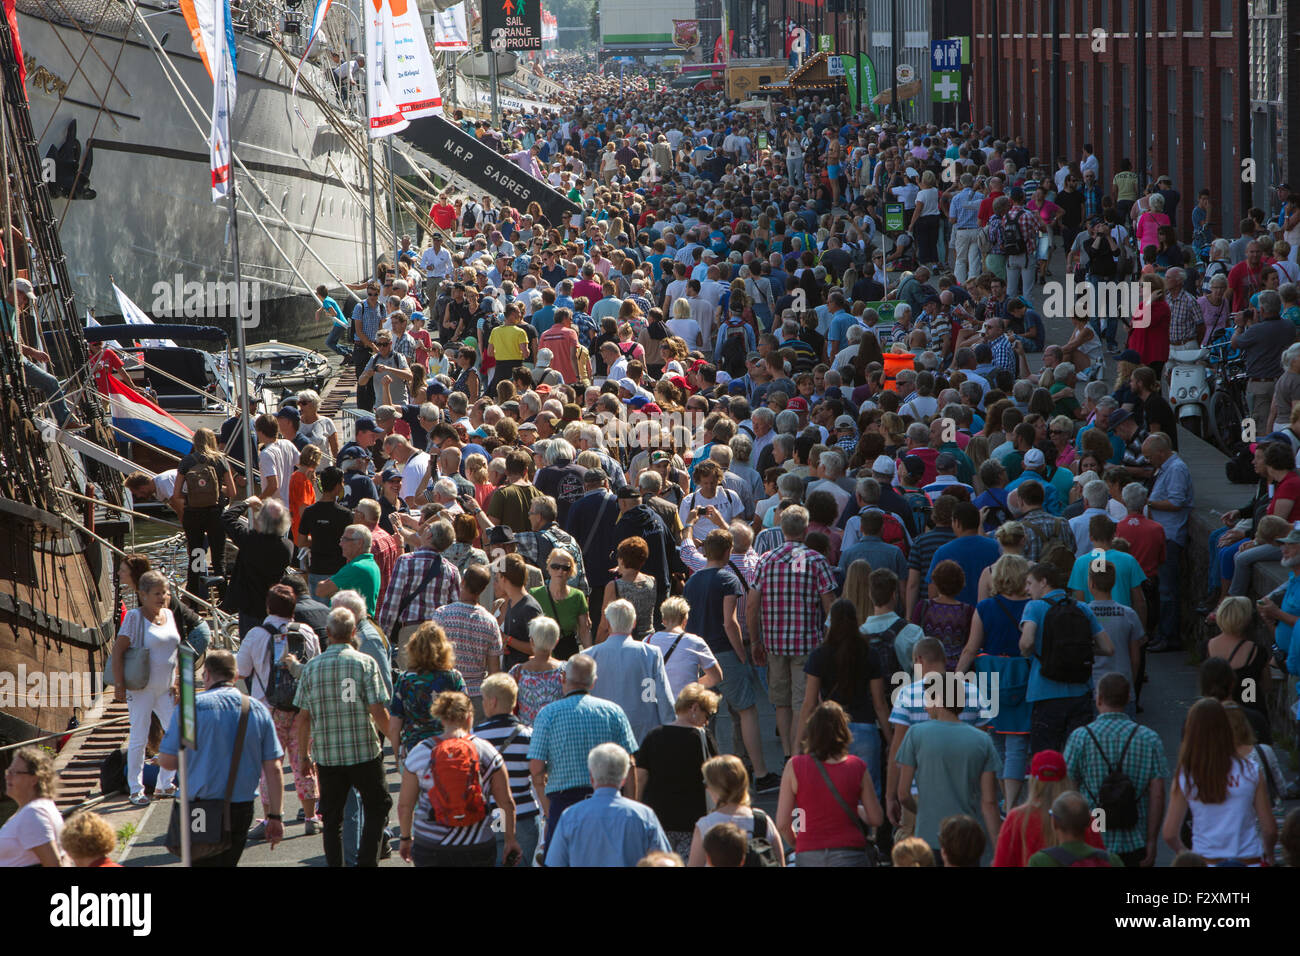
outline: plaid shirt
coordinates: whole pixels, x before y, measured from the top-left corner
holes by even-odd
[[[394,352],[401,355],[410,363],[414,363],[418,344],[408,331],[399,338],[394,337],[393,348]]]
[[[770,654],[794,656],[806,655],[820,643],[823,635],[825,615],[820,596],[835,589],[836,580],[830,565],[825,558],[799,542],[788,542],[760,558],[753,588],[759,592],[761,636]]]
[[[1179,295],[1168,299],[1170,309],[1169,342],[1176,346],[1194,339],[1196,322],[1203,320],[1199,302],[1184,289]]]
[[[1100,186],[1096,184],[1090,186],[1085,183],[1081,190],[1085,201],[1085,218],[1088,219],[1101,214],[1101,193]]]
[[[374,703],[387,704],[378,666],[373,658],[342,644],[332,644],[320,654],[306,662],[301,673],[293,705],[311,715],[312,754],[317,763],[329,767],[352,766],[381,758],[381,748],[368,710]]]
[[[1001,335],[990,344],[995,368],[1004,369],[1010,372],[1014,375],[1019,367],[1012,342],[1008,335]]]
[[[587,758],[591,750],[602,743],[614,742],[633,755],[639,749],[630,724],[622,708],[610,701],[595,697],[586,692],[576,691],[544,706],[535,719],[527,757],[545,762],[547,777],[545,792],[550,795],[571,788],[591,786]]]
[[[1064,752],[1068,773],[1085,797],[1096,806],[1100,785],[1109,772],[1107,759],[1114,768],[1135,725],[1124,713],[1105,713],[1098,716],[1087,728],[1077,728],[1070,734]],[[1122,769],[1132,781],[1138,795],[1138,821],[1131,829],[1102,828],[1103,841],[1107,850],[1116,853],[1125,853],[1145,847],[1147,843],[1148,791],[1152,781],[1169,777],[1170,773],[1161,739],[1157,732],[1147,727],[1139,727],[1124,756]],[[1089,728],[1104,752],[1104,757],[1087,733]]]
[[[454,564],[430,548],[422,548],[397,560],[393,568],[391,586],[383,594],[376,621],[386,634],[395,634],[398,624],[423,622],[430,619],[437,608],[458,601],[461,583],[460,573]],[[430,582],[414,598],[399,622],[398,612],[405,599],[418,587],[435,561],[441,565],[441,569],[431,572]]]
[[[502,634],[496,620],[482,605],[466,603],[458,600],[437,609],[429,619],[442,627],[455,652],[456,667],[464,677],[468,696],[479,696],[481,683],[487,672],[487,663],[490,658],[499,658],[503,650]]]
[[[1062,518],[1052,515],[1043,509],[1039,508],[1025,514],[1019,519],[1028,532],[1022,554],[1032,564],[1036,562],[1058,544],[1069,548],[1073,551],[1077,549],[1077,543],[1067,521]]]
[[[372,342],[376,336],[383,322],[383,317],[378,307],[372,307],[366,302],[361,302],[356,305],[352,311],[350,319],[353,324],[360,322],[362,331]]]
[[[371,529],[372,539],[371,551],[380,569],[380,593],[381,601],[386,596],[396,563],[403,554],[401,539],[377,526]]]

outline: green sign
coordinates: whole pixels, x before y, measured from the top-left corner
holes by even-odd
[[[649,91],[654,92],[657,88],[657,78],[652,76],[648,80],[649,87]]]
[[[819,36],[819,46],[818,48],[820,52],[830,52],[833,48],[833,36],[824,34]]]
[[[953,72],[934,72],[930,73],[931,101],[937,103],[960,103],[961,75],[957,70]]]
[[[970,56],[970,42],[971,38],[967,36],[956,38],[961,40],[961,65],[965,66],[970,65],[971,61]]]
[[[183,643],[179,651],[179,660],[181,689],[180,712],[180,740],[183,746],[191,750],[196,750],[195,691],[195,667],[196,661],[194,651]]]
[[[904,232],[905,226],[904,205],[901,203],[885,203],[885,223],[886,231],[891,232]]]
[[[757,137],[757,146],[759,150],[768,149],[768,137],[766,133],[759,133]]]
[[[874,99],[879,93],[875,65],[867,53],[861,53],[858,58],[859,68],[862,72],[863,78],[863,88],[861,92],[861,100],[868,109],[872,108]]]

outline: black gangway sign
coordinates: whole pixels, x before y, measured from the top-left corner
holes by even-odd
[[[542,180],[537,179],[487,144],[464,132],[457,125],[437,115],[414,120],[400,135],[458,176],[480,187],[484,192],[504,204],[524,211],[531,202],[537,202],[550,223],[557,225],[568,222],[569,217],[582,212],[581,208]]]

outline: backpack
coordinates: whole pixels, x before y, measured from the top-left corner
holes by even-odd
[[[463,209],[461,223],[462,230],[467,231],[475,229],[480,209],[478,204],[470,202]]]
[[[487,817],[487,805],[480,779],[480,766],[478,750],[472,739],[465,737],[443,739],[432,745],[429,769],[434,780],[428,791],[430,804],[429,820],[448,827],[468,827],[479,823]]]
[[[200,459],[185,473],[185,503],[187,508],[215,507],[220,501],[220,485],[218,472],[213,463],[206,459]]]
[[[912,511],[913,525],[918,535],[924,532],[928,526],[933,504],[924,491],[916,490],[895,489],[903,498]]]
[[[893,675],[904,672],[894,649],[894,642],[900,633],[905,629],[909,622],[900,615],[897,620],[885,630],[871,636],[870,646],[875,654],[882,674],[892,678]]]
[[[289,666],[282,662],[274,663],[274,641],[281,633],[286,636],[286,654],[292,654],[301,664],[307,660],[307,643],[302,634],[303,625],[295,620],[287,625],[270,638],[268,642],[268,656],[273,660],[265,686],[265,695],[267,703],[272,708],[296,713],[300,709],[292,705],[300,679],[291,673]]]
[[[126,774],[126,750],[122,747],[109,752],[102,762],[100,768],[100,779],[101,793],[106,796],[128,792],[129,788]]]
[[[1042,650],[1038,657],[1043,678],[1063,683],[1074,684],[1087,683],[1091,678],[1094,656],[1094,644],[1090,620],[1087,615],[1073,598],[1067,596],[1050,603],[1042,625]]]
[[[753,833],[748,837],[746,854],[743,867],[776,867],[781,865],[776,855],[775,849],[768,836],[768,819],[766,814],[761,810],[754,808],[753,813],[754,822]]]
[[[1111,867],[1108,851],[1091,848],[1089,855],[1082,857],[1077,857],[1069,851],[1057,846],[1041,850],[1059,865],[1063,867]]]
[[[733,379],[743,376],[746,372],[745,360],[747,353],[745,330],[746,326],[742,324],[733,324],[728,320],[720,354],[720,365]]]
[[[1123,761],[1131,744],[1140,727],[1135,724],[1124,744],[1118,759],[1113,766],[1090,727],[1085,724],[1084,729],[1096,748],[1106,766],[1107,772],[1096,793],[1096,805],[1104,811],[1106,828],[1112,831],[1132,829],[1137,826],[1139,818],[1139,796],[1131,778],[1123,769]]]
[[[1001,225],[1001,242],[1000,246],[1001,254],[1007,256],[1020,255],[1026,252],[1025,238],[1017,220],[1011,214],[1003,217]]]

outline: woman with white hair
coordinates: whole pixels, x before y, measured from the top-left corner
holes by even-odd
[[[532,647],[532,657],[511,667],[508,673],[518,687],[518,716],[523,723],[531,726],[542,708],[562,696],[565,670],[565,663],[551,655],[561,636],[560,625],[550,617],[538,616],[528,623],[528,634]]]
[[[298,434],[330,455],[332,459],[337,459],[340,449],[340,440],[337,427],[333,420],[319,414],[321,399],[316,391],[308,389],[301,391],[297,394],[298,407],[300,418]]]
[[[290,525],[290,515],[287,507],[276,497],[264,502],[255,496],[226,509],[222,517],[227,536],[239,548],[227,593],[227,601],[238,612],[240,639],[265,618],[266,594],[280,579],[293,560],[293,551],[287,536]],[[248,526],[239,520],[248,514]]]
[[[1233,326],[1232,317],[1232,298],[1229,294],[1229,283],[1226,270],[1216,274],[1203,283],[1205,293],[1197,299],[1204,331],[1201,343],[1203,347],[1211,344],[1217,337],[1230,332]],[[1226,255],[1222,264],[1226,266]],[[1216,244],[1222,240],[1216,240]]]

